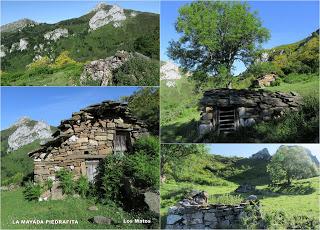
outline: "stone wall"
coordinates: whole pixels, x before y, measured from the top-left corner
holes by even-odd
[[[238,205],[216,205],[200,206],[202,205],[194,206],[174,206],[169,209],[167,219],[166,225],[166,229],[220,229],[224,229],[239,228],[241,218],[245,215],[245,208],[251,204],[247,203],[242,203]]]
[[[76,179],[82,175],[86,175],[86,160],[99,160],[114,152],[115,139],[117,134],[120,133],[127,136],[127,146],[129,149],[138,137],[148,134],[145,124],[132,116],[129,111],[126,104],[122,104],[110,101],[106,101],[100,104],[93,105],[72,114],[72,118],[62,121],[60,126],[58,127],[58,131],[53,134],[54,138],[53,140],[45,144],[42,148],[28,154],[34,159],[34,170],[35,182],[41,182],[50,179],[56,182],[56,172],[63,168],[73,171]]]
[[[298,111],[298,108],[302,103],[301,97],[297,94],[293,92],[288,93],[276,92],[269,92],[261,89],[257,90],[241,89],[242,90],[232,89],[215,89],[206,91],[200,103],[201,111],[201,116],[199,130],[199,134],[202,135],[211,131],[218,131],[219,127],[219,110],[225,108],[235,109],[235,128],[250,126],[261,121],[267,121],[281,117],[287,111]]]

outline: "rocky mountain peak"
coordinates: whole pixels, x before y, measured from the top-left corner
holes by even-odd
[[[15,129],[14,130],[12,134],[8,137],[8,148],[7,152],[15,151],[16,150],[23,146],[31,143],[36,140],[47,140],[51,138],[52,132],[50,125],[43,121],[35,121],[28,117],[21,117],[18,121],[14,123],[14,125],[10,127]]]
[[[28,26],[33,26],[38,24],[38,23],[32,20],[25,18],[24,18],[17,21],[3,25],[0,27],[0,31],[3,32],[12,32],[18,30],[20,30]]]
[[[271,157],[267,148],[265,148],[261,150],[251,156],[252,159],[267,160],[269,160]]]
[[[90,30],[95,30],[99,28],[108,24],[112,24],[115,28],[121,26],[122,22],[122,21],[126,20],[126,16],[124,12],[124,9],[117,5],[112,5],[110,9],[104,9],[103,5],[98,7],[100,8],[90,20],[89,23]]]
[[[89,12],[97,12],[97,11],[105,9],[108,5],[104,2],[100,2]]]

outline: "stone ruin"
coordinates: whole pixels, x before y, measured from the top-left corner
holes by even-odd
[[[200,102],[201,114],[199,129],[199,134],[201,136],[208,132],[225,133],[230,133],[242,127],[248,127],[262,121],[267,121],[279,118],[287,111],[298,111],[299,106],[302,104],[302,98],[297,93],[293,92],[287,93],[266,91],[261,89],[257,90],[241,89],[242,90],[222,88],[223,89],[214,89],[205,91],[204,95]]]
[[[236,188],[235,192],[240,193],[252,193],[256,192],[256,186],[249,183],[246,183],[239,185],[237,189]]]
[[[254,213],[257,217],[257,219],[261,219],[261,215],[259,207],[259,202],[255,200],[247,200],[237,205],[211,204],[207,203],[208,196],[206,192],[200,192],[194,196],[190,200],[190,198],[185,199],[174,206],[169,208],[167,217],[166,221],[166,225],[165,229],[238,229],[241,223],[241,219],[246,216],[251,214],[247,213],[246,208],[251,205],[255,210]]]
[[[262,87],[260,88],[271,86],[271,83],[275,81],[278,77],[277,74],[273,73],[269,73],[271,74],[266,74],[258,78],[253,82],[253,86],[256,87]]]
[[[84,69],[80,77],[80,81],[81,85],[86,85],[94,83],[102,86],[113,85],[114,81],[113,76],[113,71],[115,71],[132,58],[150,59],[150,58],[141,54],[137,52],[131,53],[126,51],[122,50],[116,52],[114,56],[108,57],[104,59],[95,60],[85,65]]]
[[[110,101],[103,101],[102,103],[93,105],[80,110],[79,112],[73,113],[71,118],[66,120],[61,121],[57,131],[53,135],[53,139],[45,144],[39,149],[28,154],[34,159],[34,182],[43,182],[50,179],[54,182],[53,188],[50,194],[46,194],[45,198],[57,199],[61,198],[61,192],[59,189],[59,181],[56,177],[56,172],[63,168],[72,171],[76,179],[82,175],[87,177],[92,182],[97,172],[97,166],[100,160],[111,154],[123,154],[123,152],[130,150],[135,140],[144,135],[148,135],[147,126],[132,115],[128,109],[127,104]]]

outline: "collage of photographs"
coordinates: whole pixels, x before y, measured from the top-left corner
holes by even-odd
[[[319,131],[319,1],[301,1],[189,0],[120,0],[116,1],[62,0],[1,0],[1,17],[0,26],[1,142],[0,229],[320,229],[320,154]]]

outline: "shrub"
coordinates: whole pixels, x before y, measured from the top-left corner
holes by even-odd
[[[291,216],[287,215],[284,211],[272,211],[265,214],[264,219],[265,227],[269,229],[319,229],[320,225],[319,219],[317,218],[303,215],[299,216]]]
[[[158,137],[152,136],[145,136],[140,138],[134,143],[133,148],[133,152],[137,152],[142,151],[151,156],[154,156],[159,155],[160,148],[159,144],[159,140]]]
[[[129,155],[125,160],[125,169],[126,175],[129,175],[135,179],[137,185],[144,188],[149,187],[153,187],[151,188],[158,189],[159,187],[159,180],[160,176],[159,169],[159,157],[160,156],[156,155],[151,156],[142,150],[143,151],[136,152],[132,155]]]
[[[73,176],[72,172],[68,171],[65,169],[61,169],[61,170],[56,173],[58,174],[56,174],[59,179],[60,183],[60,187],[61,187],[64,194],[68,194],[69,195],[74,193],[74,191],[75,185],[73,180]]]
[[[76,187],[77,185],[76,189],[78,193],[79,193],[82,198],[86,197],[87,193],[88,194],[90,186],[89,182],[87,178],[87,177],[82,176],[77,180]]]
[[[33,182],[29,181],[28,181],[25,186],[25,188],[23,192],[24,196],[25,199],[29,201],[36,200],[38,200],[42,193],[42,188],[40,184],[34,184]]]
[[[151,86],[155,86],[159,85],[159,61],[149,60],[144,58],[136,57],[132,58],[123,65],[118,69],[114,71],[114,81],[115,85],[130,85]]]
[[[117,154],[118,155],[110,155],[103,159],[100,163],[98,167],[98,175],[96,176],[96,180],[95,187],[96,185],[96,190],[100,199],[107,201],[118,202],[121,200],[121,195],[120,190],[122,185],[123,167],[123,157]]]
[[[56,58],[53,66],[56,67],[62,67],[69,64],[74,64],[77,62],[71,58],[69,57],[70,53],[68,51],[64,51]]]
[[[259,77],[266,74],[275,73],[279,75],[279,76],[283,76],[283,73],[281,69],[277,66],[272,63],[268,62],[261,62],[254,64],[249,67],[248,72],[248,73],[252,74],[257,77]]]
[[[53,186],[53,180],[49,178],[45,181],[45,187],[46,189],[51,191],[51,190]]]
[[[42,57],[39,59],[33,62],[28,65],[27,64],[27,69],[33,69],[41,67],[46,67],[50,64],[50,60],[48,56],[43,56],[45,57]]]

